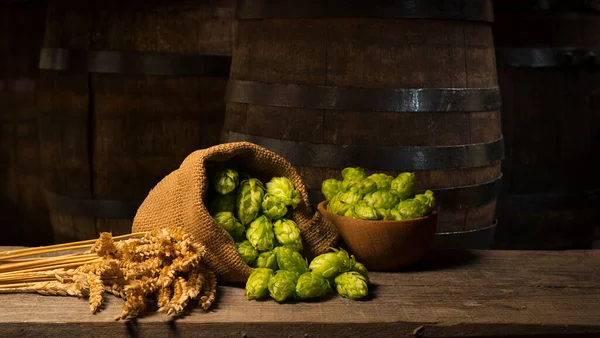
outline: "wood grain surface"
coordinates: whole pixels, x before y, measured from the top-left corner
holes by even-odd
[[[122,300],[106,295],[106,307],[95,315],[89,314],[87,301],[83,299],[55,297],[27,294],[0,295],[0,337],[33,336],[55,337],[76,336],[151,336],[158,337],[177,336],[236,337],[341,337],[345,336],[368,337],[522,337],[599,337],[600,331],[600,250],[585,251],[544,252],[540,251],[454,251],[432,252],[417,266],[409,270],[396,273],[372,273],[372,295],[368,300],[354,302],[337,296],[322,302],[302,302],[294,304],[279,304],[271,300],[258,302],[244,300],[242,287],[233,286],[219,286],[216,306],[207,314],[198,307],[183,318],[171,322],[165,315],[153,313],[157,307],[152,307],[146,316],[130,322],[115,322],[111,319],[120,312]]]

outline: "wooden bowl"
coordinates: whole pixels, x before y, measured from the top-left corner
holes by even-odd
[[[436,212],[424,217],[400,221],[374,221],[357,219],[336,215],[326,210],[327,201],[323,201],[318,206],[318,210],[336,226],[348,249],[355,256],[356,260],[364,264],[369,270],[378,271],[392,271],[409,266],[419,261],[432,247],[435,237],[438,216]]]

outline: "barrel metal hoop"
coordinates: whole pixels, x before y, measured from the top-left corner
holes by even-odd
[[[62,195],[47,191],[45,190],[46,200],[50,209],[57,212],[89,217],[132,219],[143,201],[103,200],[105,199],[80,199]]]
[[[497,67],[515,67],[534,68],[557,67],[600,67],[600,47],[585,48],[577,47],[497,47],[496,51]]]
[[[479,229],[453,232],[440,232],[436,233],[434,248],[437,249],[490,249],[490,248],[494,242],[498,222],[496,218],[492,225],[488,227]]]
[[[502,174],[500,176],[488,182],[473,185],[431,189],[427,189],[434,192],[436,199],[436,203],[441,210],[450,209],[458,209],[467,207],[469,208],[482,206],[487,204],[496,200],[501,188]],[[322,193],[319,189],[308,189],[308,194],[312,204],[316,205],[325,199]],[[424,190],[419,191],[421,194]]]
[[[231,63],[231,56],[209,55],[190,55],[167,53],[133,52],[103,51],[89,51],[54,48],[42,48],[40,55],[39,69],[81,72],[104,73],[119,73],[149,75],[196,76],[205,76],[228,77]]]
[[[35,79],[27,78],[0,78],[0,92],[9,92],[28,93],[35,92],[36,86],[37,81]]]
[[[502,136],[493,142],[461,145],[443,146],[377,146],[320,144],[283,140],[245,134],[229,131],[228,136],[228,142],[251,142],[275,152],[289,161],[292,165],[309,167],[330,168],[344,168],[350,166],[359,166],[375,170],[382,170],[397,171],[459,169],[487,166],[502,160],[504,156],[504,144]]]
[[[596,0],[571,0],[567,1],[561,0],[529,0],[527,1],[521,1],[517,3],[503,3],[502,1],[498,1],[495,5],[496,12],[505,11],[536,11],[559,12],[600,12],[600,1]]]
[[[266,0],[242,0],[238,2],[236,14],[239,19],[299,18],[346,17],[357,17],[421,19],[434,19],[494,22],[492,0],[467,0],[455,1],[433,0],[403,0],[391,1],[373,0],[369,1],[359,0],[307,0],[303,1],[289,0],[280,0],[276,1]]]
[[[501,107],[501,97],[499,87],[482,88],[362,88],[310,85],[265,83],[253,81],[230,80],[227,87],[226,100],[230,102],[245,103],[267,106],[314,109],[363,111],[398,112],[477,112],[497,110]]]
[[[538,212],[557,211],[583,209],[593,207],[600,208],[600,189],[592,189],[594,190],[583,191],[576,193],[557,193],[535,194],[512,194],[502,195],[499,200],[498,209],[503,213],[530,212]]]

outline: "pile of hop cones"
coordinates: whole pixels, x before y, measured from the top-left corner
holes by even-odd
[[[169,227],[115,237],[108,233],[102,233],[98,239],[57,245],[0,252],[0,293],[19,292],[33,292],[45,295],[89,297],[90,311],[96,313],[103,303],[104,292],[110,293],[125,300],[121,314],[114,319],[118,320],[135,317],[146,309],[148,299],[154,296],[160,311],[172,316],[180,315],[191,301],[198,300],[206,311],[211,306],[215,298],[217,281],[215,274],[207,269],[203,263],[205,248],[180,228]],[[43,257],[38,256],[59,252],[70,252],[59,256]]]

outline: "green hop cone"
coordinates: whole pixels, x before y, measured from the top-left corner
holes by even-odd
[[[357,300],[362,298],[368,295],[368,282],[366,278],[359,273],[354,271],[352,271],[341,274],[335,278],[335,283],[337,292],[342,296],[349,299],[353,300]]]
[[[241,182],[238,191],[236,204],[237,206],[237,216],[241,223],[245,226],[254,220],[258,215],[260,211],[264,194],[264,185],[257,179],[251,178],[251,179]]]
[[[367,220],[376,220],[381,219],[383,218],[381,214],[377,209],[363,203],[356,205],[353,206],[353,212],[356,217],[360,219]]]
[[[404,220],[403,216],[402,216],[398,210],[399,209],[394,208],[394,209],[389,210],[389,212],[385,215],[384,220],[395,220],[397,221]]]
[[[348,211],[352,212],[352,205],[344,202],[339,199],[340,195],[336,195],[333,199],[328,202],[327,206],[327,210],[332,213],[338,215],[345,215]]]
[[[343,181],[346,182],[357,182],[362,180],[366,178],[366,175],[363,169],[359,167],[350,167],[343,169],[341,175],[342,173]]]
[[[412,199],[408,199],[399,203],[396,208],[402,219],[409,219],[416,218],[424,216],[427,212],[427,206],[423,204],[420,200]]]
[[[431,190],[427,190],[424,194],[417,194],[414,198],[415,200],[419,200],[426,208],[426,210],[425,214],[429,213],[430,212],[435,208],[436,204],[434,194]]]
[[[339,200],[345,203],[350,204],[356,204],[362,200],[364,195],[361,192],[359,188],[355,187],[351,187],[348,191],[344,192],[339,195],[336,196]]]
[[[236,204],[236,192],[234,191],[224,195],[216,194],[213,199],[209,202],[209,211],[211,215],[215,215],[221,212],[234,212]]]
[[[301,197],[299,192],[294,185],[288,178],[284,177],[273,177],[266,185],[267,194],[268,193],[279,198],[282,202],[289,206],[295,209],[302,201]]]
[[[213,179],[213,183],[215,191],[222,195],[225,195],[235,190],[239,183],[239,175],[237,171],[231,169],[222,170],[217,172]]]
[[[299,299],[311,299],[324,298],[327,294],[331,292],[331,287],[330,283],[326,279],[321,276],[314,273],[306,272],[299,277],[296,286],[296,293]]]
[[[280,244],[285,246],[295,251],[301,252],[303,247],[301,234],[299,229],[294,221],[287,219],[280,219],[274,223],[274,228],[275,236],[277,240]]]
[[[237,220],[232,212],[219,212],[214,217],[215,221],[229,233],[235,241],[243,241],[245,236],[245,232],[246,230],[244,226]]]
[[[359,273],[368,280],[369,280],[368,274],[368,270],[367,269],[363,264],[359,262],[355,262],[355,264],[351,269],[350,271],[354,271]]]
[[[390,212],[394,209],[376,208],[380,215],[380,220],[384,220],[388,219]]]
[[[377,187],[377,191],[378,190],[390,189],[391,187],[392,182],[394,178],[393,177],[386,174],[383,174],[379,173],[377,174],[373,174],[368,177],[368,178],[372,180],[376,183]]]
[[[275,252],[278,266],[280,270],[286,270],[294,272],[298,274],[302,274],[308,271],[308,264],[305,258],[298,252],[294,251],[287,247],[284,246],[280,247],[276,247],[273,251]]]
[[[321,191],[326,199],[330,201],[331,199],[339,193],[346,191],[349,186],[348,183],[340,181],[336,179],[331,178],[324,181],[323,180]]]
[[[266,252],[260,253],[253,266],[253,267],[258,268],[268,268],[273,270],[274,271],[278,270],[278,266],[275,253],[272,251],[268,251]]]
[[[323,277],[327,279],[334,279],[336,276],[349,270],[353,267],[355,262],[354,257],[351,258],[345,250],[338,250],[331,247],[332,252],[325,253],[318,256],[313,259],[308,268],[315,274]]]
[[[404,172],[406,173],[401,173],[392,181],[391,185],[391,189],[397,192],[399,198],[402,200],[408,199],[414,195],[416,190],[416,182],[414,173]]]
[[[272,220],[276,220],[284,217],[287,213],[287,208],[286,204],[282,202],[280,198],[267,193],[264,197],[262,204],[262,211],[265,216]]]
[[[367,195],[362,199],[367,205],[375,208],[392,209],[397,205],[400,200],[397,194],[391,190],[379,190]]]
[[[242,242],[237,242],[236,245],[238,252],[242,259],[246,264],[251,265],[257,258],[259,254],[257,250],[252,245],[248,240],[246,240]]]
[[[268,286],[269,293],[272,298],[278,302],[283,302],[289,299],[293,299],[296,294],[296,285],[299,275],[291,271],[279,270],[271,277],[269,281]]]
[[[273,249],[275,245],[273,227],[272,223],[268,220],[266,216],[263,215],[252,221],[246,233],[246,236],[249,242],[258,250],[262,252],[269,251]]]
[[[245,292],[245,296],[248,300],[265,298],[268,294],[268,284],[270,279],[273,275],[273,270],[265,268],[255,268],[249,277],[246,283]]]
[[[375,181],[372,180],[368,178],[366,178],[354,184],[354,186],[358,188],[363,195],[377,191],[378,187]]]

